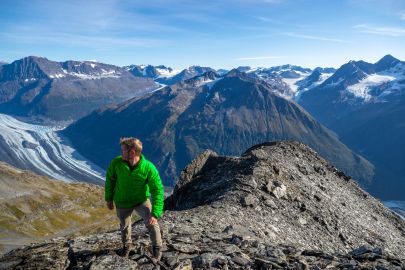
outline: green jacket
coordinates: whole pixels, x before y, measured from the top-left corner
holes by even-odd
[[[160,218],[163,212],[164,198],[164,189],[158,172],[155,166],[142,155],[137,166],[131,172],[128,164],[119,156],[113,159],[110,164],[106,174],[105,189],[105,201],[114,201],[117,208],[131,208],[146,201],[152,193],[152,215],[156,218]]]

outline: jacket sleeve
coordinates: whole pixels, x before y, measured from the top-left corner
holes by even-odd
[[[114,163],[113,160],[110,164],[106,174],[105,189],[105,200],[108,201],[112,201],[114,196],[114,193],[116,182],[117,177],[115,169]]]
[[[151,164],[148,175],[148,184],[149,188],[152,198],[152,214],[155,218],[159,218],[162,216],[164,203],[164,188],[159,175],[158,171],[155,166],[151,163],[149,164]]]

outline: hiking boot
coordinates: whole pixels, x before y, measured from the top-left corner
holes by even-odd
[[[160,260],[162,256],[162,247],[160,246],[154,246],[152,249],[152,253],[153,257],[155,260],[160,261]]]
[[[131,244],[124,244],[120,255],[123,257],[128,258],[130,253],[133,249],[133,245]]]

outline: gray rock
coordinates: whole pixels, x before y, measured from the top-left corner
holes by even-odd
[[[221,266],[225,265],[228,261],[226,257],[220,254],[207,252],[200,255],[194,258],[192,262],[193,262],[193,267],[206,269],[210,267],[214,267]]]
[[[242,206],[247,207],[249,206],[252,207],[256,206],[258,203],[258,199],[254,196],[251,194],[247,194],[249,195],[242,196],[240,200],[242,205]]]
[[[133,270],[138,268],[136,262],[126,258],[121,257],[117,255],[102,255],[104,256],[100,256],[90,265],[90,270],[97,270],[118,269],[122,269]]]
[[[177,251],[184,253],[195,253],[199,251],[200,249],[197,247],[193,245],[186,244],[180,243],[174,243],[169,245],[169,247],[170,247]]]
[[[287,190],[285,185],[281,184],[280,186],[277,186],[273,188],[271,192],[273,196],[277,198],[278,199],[280,199],[286,197],[287,193]]]
[[[232,261],[241,266],[246,266],[250,264],[251,264],[251,262],[249,258],[245,255],[246,256],[242,256],[245,254],[240,254],[242,255],[234,255],[236,256],[232,257]]]

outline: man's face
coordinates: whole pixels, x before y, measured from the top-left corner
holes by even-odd
[[[123,145],[121,145],[121,150],[122,158],[124,161],[128,161],[129,160],[131,155],[129,150]]]

